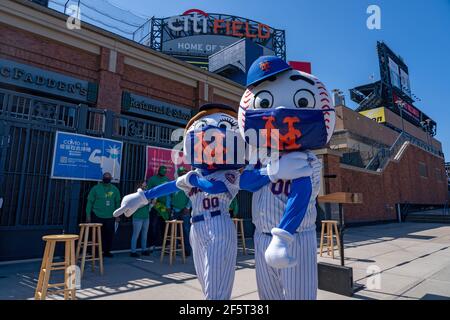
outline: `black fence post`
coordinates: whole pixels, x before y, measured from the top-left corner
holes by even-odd
[[[70,194],[69,199],[70,202],[68,219],[66,224],[67,228],[66,233],[78,233],[78,221],[79,211],[82,207],[81,203],[87,199],[82,199],[81,188],[82,181],[74,180],[70,184],[69,190]],[[85,134],[87,130],[88,116],[88,107],[84,105],[80,104],[78,107],[78,118],[76,132],[81,134]]]
[[[5,192],[4,175],[4,168],[6,164],[6,152],[10,142],[10,136],[9,134],[10,128],[6,121],[0,121],[0,211],[2,208],[4,200],[3,197]]]
[[[114,116],[114,112],[110,111],[111,110],[106,110],[105,113],[104,132],[104,137],[107,138],[111,138],[113,134]]]
[[[82,134],[86,133],[87,125],[88,121],[88,107],[84,105],[80,104],[79,103],[78,113],[77,132],[78,133]]]

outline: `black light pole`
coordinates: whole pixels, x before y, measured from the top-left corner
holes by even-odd
[[[427,136],[427,141],[430,146],[432,146],[430,139],[430,124],[431,120],[430,119],[426,119],[425,122],[426,122]]]
[[[345,262],[344,261],[344,248],[343,235],[345,227],[344,228],[343,211],[343,206],[340,202],[338,205],[339,211],[339,219],[340,229],[339,233],[340,243],[341,245],[339,246],[340,256],[340,260],[341,266],[344,266]]]
[[[426,119],[426,120],[420,122],[420,123],[424,128],[426,133],[427,139],[427,141],[428,147],[432,148],[432,142],[430,140],[430,124],[431,120],[430,119]]]
[[[403,112],[404,102],[402,102],[398,100],[394,103],[396,103],[400,111],[400,113],[402,124],[402,132],[404,132],[404,130],[405,132],[404,127]]]
[[[344,249],[343,234],[345,229],[344,225],[343,212],[343,206],[340,202],[338,205],[339,223],[339,236],[340,244],[341,244],[339,248],[340,260],[341,266],[345,265]],[[324,176],[325,179],[333,179],[337,178],[337,174],[329,174]]]

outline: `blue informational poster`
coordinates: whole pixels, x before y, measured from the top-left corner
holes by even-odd
[[[55,179],[84,180],[98,181],[102,179],[102,175],[107,172],[111,174],[113,179],[112,182],[119,182],[120,178],[122,153],[123,143],[119,141],[88,136],[84,135],[58,131],[56,133],[51,177]]]

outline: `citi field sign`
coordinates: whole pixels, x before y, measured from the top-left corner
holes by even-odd
[[[233,17],[226,19],[214,18],[214,16],[208,14],[203,11],[196,9],[191,9],[178,16],[168,18],[168,26],[171,30],[176,32],[183,31],[187,33],[191,31],[195,33],[212,34],[224,34],[230,36],[236,37],[257,38],[262,40],[270,38],[271,31],[269,26],[265,24],[257,22],[243,21],[238,20]],[[212,30],[208,27],[211,25],[210,20],[212,23]]]
[[[267,53],[273,53],[278,45],[284,45],[284,30],[279,30],[271,27],[266,24],[241,17],[224,14],[207,13],[197,9],[190,9],[180,15],[159,19],[155,19],[152,28],[154,30],[161,29],[160,39],[161,51],[174,55],[184,55],[202,57],[206,57],[228,46],[242,38],[248,38],[271,51]],[[273,41],[282,34],[283,41]]]

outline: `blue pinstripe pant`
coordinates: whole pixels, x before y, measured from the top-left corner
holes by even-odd
[[[230,300],[234,281],[237,250],[237,238],[236,229],[232,221],[228,215],[223,214],[191,225],[190,239],[196,272],[204,294],[207,300]]]
[[[267,248],[273,236],[256,230],[254,238],[255,246],[255,256],[258,293],[261,300],[315,300],[317,297],[317,288],[318,284],[317,271],[317,242],[315,230],[304,231],[300,233],[295,234],[295,239],[290,248],[290,254],[297,259],[297,265],[291,268],[279,269],[273,268],[267,265],[264,255]]]

